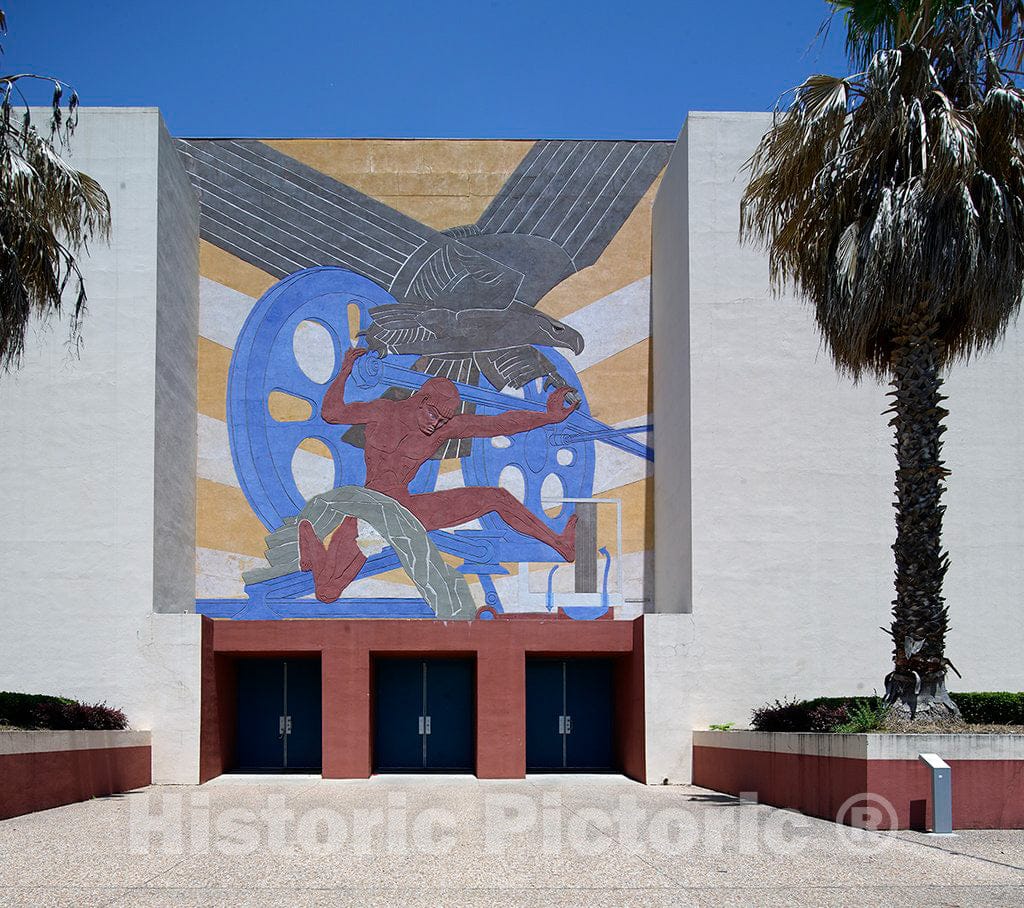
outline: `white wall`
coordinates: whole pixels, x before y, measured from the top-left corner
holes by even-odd
[[[693,612],[647,616],[648,763],[651,780],[689,778],[689,729],[717,722],[748,723],[751,709],[775,697],[856,694],[880,690],[890,662],[887,626],[893,591],[893,456],[883,387],[868,381],[856,387],[836,374],[817,334],[809,306],[794,299],[771,297],[764,253],[737,243],[739,200],[745,185],[744,164],[771,120],[767,114],[694,113],[689,116],[656,200],[653,275],[654,339],[656,440],[656,603],[658,612]],[[1015,327],[1000,348],[967,367],[953,367],[947,386],[950,414],[944,454],[950,470],[945,539],[953,562],[945,585],[951,623],[946,652],[965,677],[951,680],[952,690],[1024,689],[1023,634],[1019,608],[1024,571],[1024,332]],[[689,534],[674,527],[675,516],[691,511]],[[689,409],[675,399],[687,393],[683,364],[688,363]],[[689,463],[689,487],[673,475]],[[692,574],[686,564],[686,540],[692,539]]]
[[[153,729],[155,781],[190,781],[198,778],[199,688],[199,617],[181,612],[194,608],[192,550],[181,545],[195,523],[179,525],[194,510],[197,203],[156,109],[95,109],[82,110],[69,161],[99,180],[111,199],[113,229],[109,245],[97,239],[83,265],[89,298],[82,353],[78,359],[67,356],[64,325],[33,329],[23,370],[0,381],[0,689],[59,694],[123,707],[134,728]],[[168,546],[154,527],[167,525],[169,512],[180,523]],[[158,479],[162,490],[173,490],[176,501],[156,497]],[[156,415],[160,396],[165,415],[157,432]],[[180,613],[154,615],[154,608]]]

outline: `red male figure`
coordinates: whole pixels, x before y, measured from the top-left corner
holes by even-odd
[[[467,487],[420,494],[410,494],[408,487],[421,465],[450,439],[508,436],[563,421],[578,407],[578,401],[567,405],[566,397],[572,389],[563,386],[549,395],[545,412],[517,410],[494,416],[459,414],[460,397],[456,386],[446,378],[433,377],[408,399],[345,403],[343,390],[357,358],[368,350],[352,347],[346,352],[341,369],[324,397],[320,414],[328,424],[365,425],[365,487],[391,497],[409,510],[428,531],[455,526],[494,512],[515,531],[546,543],[569,562],[575,560],[575,515],[570,517],[562,534],[557,534],[504,488]],[[313,572],[317,598],[332,603],[355,577],[365,561],[356,541],[356,519],[346,519],[336,530],[326,550],[307,520],[299,523],[300,569]]]

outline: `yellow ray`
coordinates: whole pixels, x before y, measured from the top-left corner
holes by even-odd
[[[464,140],[348,140],[291,139],[266,141],[267,145],[437,230],[475,222],[534,144],[530,141]]]
[[[200,240],[200,275],[257,299],[279,279],[204,240]]]
[[[654,549],[654,529],[653,506],[654,481],[652,476],[623,486],[601,492],[599,498],[619,498],[622,503],[622,549],[624,554]],[[614,553],[616,549],[616,528],[614,507],[600,504],[597,508],[598,519],[597,538],[599,547],[604,546]]]
[[[407,573],[401,568],[397,568],[390,571],[376,575],[372,579],[384,582],[400,584],[412,587],[414,586]],[[353,588],[353,595],[354,595],[357,588]],[[415,589],[410,593],[415,596]]]
[[[226,422],[226,391],[232,350],[201,336],[198,340],[198,410],[201,414]]]
[[[651,217],[654,198],[661,178],[660,174],[594,265],[572,275],[557,285],[539,301],[537,309],[557,318],[562,318],[649,274],[651,270]]]
[[[629,347],[582,371],[580,378],[594,418],[609,424],[615,424],[628,419],[645,416],[653,411],[653,392],[650,367],[650,342],[649,337]]]
[[[264,555],[267,530],[252,511],[241,489],[200,478],[197,481],[197,505],[196,546],[259,557]]]

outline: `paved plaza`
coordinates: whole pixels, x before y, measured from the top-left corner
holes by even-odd
[[[686,786],[647,787],[616,776],[531,776],[525,781],[483,781],[470,777],[391,776],[362,781],[338,781],[309,777],[225,776],[203,786],[159,786],[0,822],[0,905],[446,905],[572,905],[576,906],[809,905],[1017,906],[1024,903],[1024,832],[965,831],[950,839],[915,833],[859,833],[834,824]]]

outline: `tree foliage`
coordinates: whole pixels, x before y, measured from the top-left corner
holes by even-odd
[[[766,244],[773,281],[780,290],[789,284],[813,301],[818,325],[838,367],[858,378],[867,371],[883,378],[890,375],[891,357],[903,328],[922,304],[934,315],[946,358],[965,358],[996,343],[1017,311],[1024,279],[1024,95],[1003,69],[1022,49],[1019,28],[993,32],[997,4],[966,5],[930,23],[921,16],[898,30],[921,34],[921,41],[877,49],[863,71],[847,77],[813,75],[795,90],[791,106],[779,114],[750,161],[752,179],[744,197],[741,214],[743,235]],[[864,39],[870,49],[897,31],[888,18]],[[843,6],[888,8],[907,4],[849,0]]]
[[[1014,84],[1024,55],[1024,3],[1014,0],[833,0],[833,9],[845,13],[849,57],[857,72],[849,76],[813,75],[796,89],[787,109],[780,109],[749,162],[751,179],[741,204],[741,236],[766,246],[774,289],[791,287],[811,301],[818,326],[837,368],[857,379],[866,374],[892,381],[890,419],[896,450],[896,597],[892,608],[893,670],[886,678],[886,697],[899,721],[920,711],[956,719],[958,709],[945,690],[947,611],[941,588],[950,562],[941,545],[946,469],[941,457],[945,397],[941,393],[943,368],[995,345],[1017,314],[1024,288],[1024,93]]]
[[[10,371],[20,364],[24,350],[26,330],[33,316],[44,320],[68,315],[70,342],[77,347],[86,301],[85,283],[75,255],[95,236],[106,237],[110,223],[109,200],[97,181],[70,166],[61,156],[77,123],[78,95],[71,87],[58,79],[28,73],[0,74],[0,372]],[[28,81],[49,83],[53,88],[49,135],[42,135],[35,126],[21,86]],[[5,33],[5,19],[0,10],[0,33]]]
[[[843,14],[846,25],[846,48],[851,64],[864,70],[878,51],[912,42],[939,55],[945,54],[944,42],[948,33],[961,27],[960,21],[966,6],[974,6],[982,29],[979,37],[995,55],[996,69],[991,73],[998,78],[998,72],[1010,67],[1018,70],[1022,61],[1022,49],[1019,44],[1012,48],[1005,42],[1019,26],[1024,5],[1023,0],[995,0],[982,4],[970,4],[960,0],[828,0],[834,11]]]

